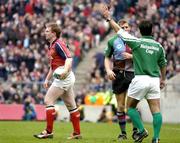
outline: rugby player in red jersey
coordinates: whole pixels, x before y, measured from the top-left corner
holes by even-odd
[[[72,65],[72,58],[69,50],[66,45],[60,38],[61,29],[60,28],[56,23],[47,23],[45,27],[45,36],[46,40],[50,43],[48,54],[49,59],[50,63],[50,68],[48,73],[44,82],[44,86],[47,90],[48,89],[44,99],[46,107],[46,120],[47,124],[45,130],[44,130],[39,134],[34,135],[34,137],[41,139],[46,138],[52,138],[53,136],[53,124],[55,117],[55,109],[54,105],[56,100],[60,97],[64,102],[70,114],[70,119],[72,123],[74,131],[68,139],[78,139],[82,138],[80,132],[80,114],[77,108],[74,97],[74,93],[73,88],[75,80],[75,78],[74,74],[71,69]],[[57,68],[60,69],[60,72],[54,76],[54,79],[52,83],[49,88],[49,81],[52,77],[54,72]]]

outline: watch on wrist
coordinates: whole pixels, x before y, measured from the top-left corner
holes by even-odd
[[[112,19],[113,18],[109,17],[105,20],[108,22],[112,20]]]

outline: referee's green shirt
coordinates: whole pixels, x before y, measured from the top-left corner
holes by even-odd
[[[158,77],[160,76],[160,72],[159,68],[166,66],[167,60],[166,62],[164,47],[163,49],[162,45],[154,40],[153,41],[153,37],[149,36],[144,36],[140,38],[135,37],[131,35],[122,29],[120,29],[117,33],[126,43],[132,50],[133,56],[133,61],[134,65],[135,75],[148,75],[152,77]]]

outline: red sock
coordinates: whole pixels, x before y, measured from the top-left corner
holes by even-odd
[[[54,106],[49,106],[47,107],[46,108],[46,117],[47,125],[46,129],[50,134],[53,130],[53,124],[55,116],[55,111]]]
[[[73,125],[74,131],[74,133],[79,134],[80,134],[80,114],[77,108],[75,109],[70,111],[70,119]]]

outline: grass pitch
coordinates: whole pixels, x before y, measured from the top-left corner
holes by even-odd
[[[71,123],[64,123],[57,121],[55,122],[54,127],[54,138],[52,139],[42,139],[40,140],[33,137],[33,133],[34,134],[41,132],[45,127],[46,122],[32,122],[12,121],[0,121],[0,143],[120,143],[117,139],[117,137],[119,133],[119,128],[117,124],[113,123],[86,123],[82,122],[81,127],[83,139],[79,140],[68,140],[66,139],[71,132],[72,130]],[[180,124],[163,124],[161,132],[161,143],[180,143]],[[152,133],[152,129],[151,124],[145,124],[146,129],[149,131],[149,136],[142,142],[147,143],[151,143]],[[132,132],[131,131],[131,124],[128,123],[127,126],[128,140],[121,142],[124,143],[133,143],[133,141],[131,137]]]

